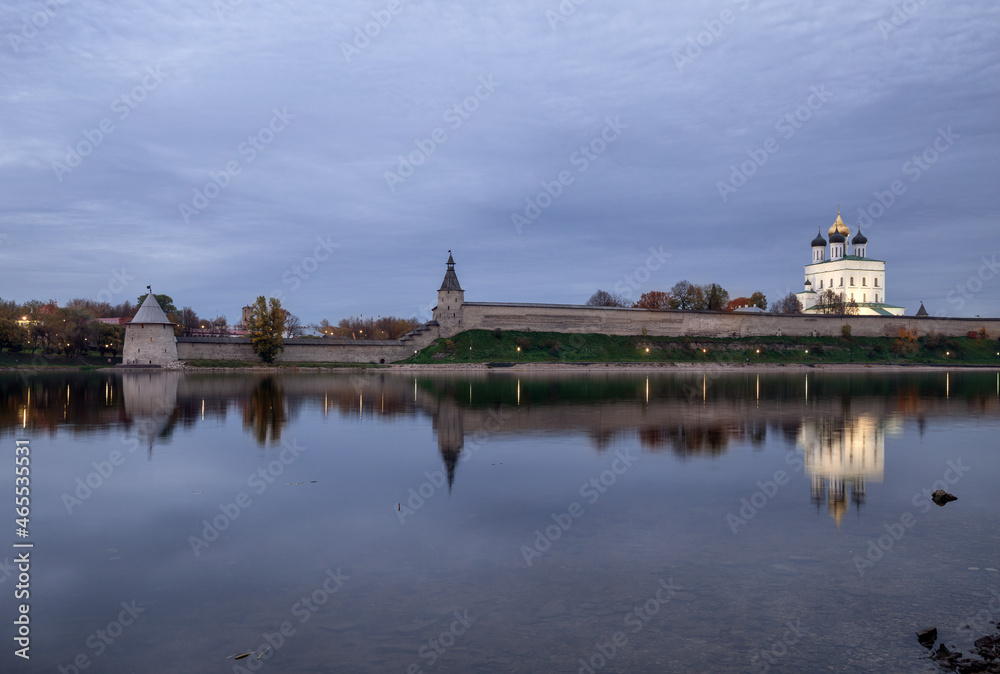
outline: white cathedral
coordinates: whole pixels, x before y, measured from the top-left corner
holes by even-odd
[[[856,302],[859,315],[899,316],[904,314],[904,307],[886,304],[885,261],[867,257],[867,238],[859,231],[850,241],[851,250],[848,254],[848,238],[851,232],[842,220],[838,209],[837,218],[828,231],[829,243],[829,255],[827,255],[827,241],[819,231],[812,243],[812,262],[805,266],[805,290],[796,294],[802,305],[805,313],[818,313],[821,296],[828,290],[832,290],[840,296],[844,303]]]

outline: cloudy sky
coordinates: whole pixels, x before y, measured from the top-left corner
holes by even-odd
[[[1000,6],[994,0],[885,2],[792,0],[457,2],[430,0],[344,0],[336,2],[11,0],[0,6],[0,296],[6,299],[136,298],[148,284],[201,314],[238,320],[240,307],[261,294],[282,293],[283,304],[307,323],[362,313],[429,317],[450,248],[468,300],[582,303],[598,288],[638,293],[672,286],[678,280],[721,283],[734,297],[762,290],[770,299],[801,288],[811,239],[835,220],[838,204],[853,234],[860,219],[872,257],[887,260],[887,300],[915,312],[921,300],[937,315],[1000,315],[1000,166]]]

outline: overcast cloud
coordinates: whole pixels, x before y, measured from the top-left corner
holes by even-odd
[[[631,293],[668,288],[680,280],[721,283],[733,297],[761,290],[771,299],[800,288],[817,227],[825,234],[839,207],[853,234],[861,218],[872,257],[887,260],[887,301],[915,313],[921,299],[935,315],[1000,315],[999,149],[1000,5],[993,1],[820,2],[801,0],[454,2],[407,0],[296,2],[249,0],[117,2],[15,0],[0,7],[0,296],[6,299],[96,297],[124,273],[127,283],[113,300],[134,299],[149,285],[205,317],[222,313],[235,323],[240,307],[261,294],[283,293],[283,304],[307,323],[362,313],[428,317],[450,248],[468,300],[583,303],[596,288],[622,289],[656,249],[669,258]]]

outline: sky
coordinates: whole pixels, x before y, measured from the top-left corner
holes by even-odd
[[[733,298],[760,290],[771,300],[800,290],[817,228],[825,235],[839,209],[853,236],[860,221],[871,257],[887,261],[886,300],[914,314],[922,301],[933,316],[1000,316],[1000,40],[1000,6],[994,0],[885,2],[792,0],[456,2],[413,0],[310,2],[247,0],[155,1],[7,0],[0,9],[0,295],[14,300],[87,298],[134,302],[147,285],[207,318],[223,314],[233,323],[258,295],[275,295],[306,324],[361,314],[429,318],[451,249],[467,301],[582,303],[599,288],[631,297],[681,281],[722,284]]]

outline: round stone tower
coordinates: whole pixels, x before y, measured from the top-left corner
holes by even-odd
[[[139,365],[165,365],[179,361],[174,332],[174,324],[170,322],[152,293],[150,292],[130,323],[126,324],[126,332],[123,350],[123,363]]]

